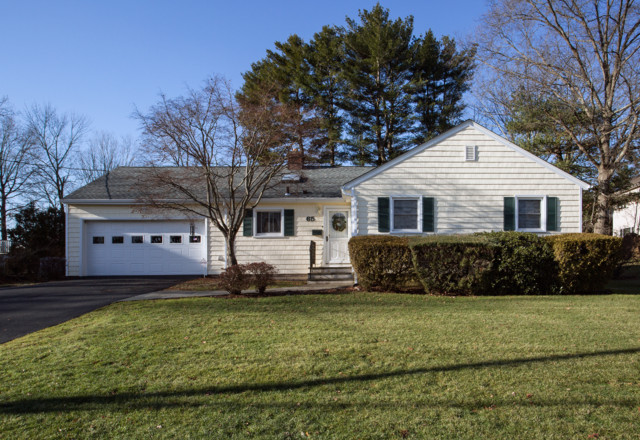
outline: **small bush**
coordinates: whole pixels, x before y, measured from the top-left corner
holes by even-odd
[[[247,276],[244,265],[233,265],[224,270],[219,277],[219,287],[231,294],[239,294],[250,286],[251,277]]]
[[[415,271],[426,292],[432,294],[466,295],[487,293],[491,284],[490,277],[494,259],[499,248],[483,236],[462,235],[436,236],[413,239],[410,243]]]
[[[366,289],[371,290],[397,291],[409,281],[416,280],[407,237],[370,235],[372,236],[360,236],[352,237],[349,242],[349,250],[351,263],[357,276],[358,283]]]
[[[622,258],[622,238],[598,234],[577,234],[565,234],[547,237],[552,246],[559,269],[559,277],[562,293],[574,293],[600,291],[612,277]]]
[[[264,262],[256,262],[244,265],[245,270],[250,276],[251,282],[256,288],[257,294],[264,294],[268,285],[273,284],[274,276],[277,272],[275,266]]]
[[[56,280],[64,278],[65,274],[66,262],[65,258],[57,257],[45,257],[39,259],[39,266],[38,279],[45,281],[52,280]]]
[[[491,276],[491,288],[493,294],[504,295],[519,295],[548,294],[556,291],[557,273],[557,266],[551,245],[548,241],[533,233],[513,232],[497,232],[481,233],[476,234],[485,237],[498,246],[499,250],[496,256]]]

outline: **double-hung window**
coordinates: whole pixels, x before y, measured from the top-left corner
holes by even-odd
[[[517,231],[539,232],[544,231],[546,227],[546,198],[542,196],[516,196],[516,205]]]
[[[392,220],[391,229],[392,232],[421,232],[421,197],[416,196],[400,197],[395,197],[391,197],[391,216]]]
[[[254,221],[255,229],[255,236],[262,236],[267,237],[271,236],[275,237],[279,237],[283,236],[283,209],[255,209],[254,212],[255,217]]]

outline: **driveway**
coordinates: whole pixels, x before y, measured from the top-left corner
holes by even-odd
[[[38,330],[58,324],[109,304],[129,297],[165,289],[179,282],[194,277],[175,276],[171,277],[94,277],[51,282],[27,286],[0,288],[0,344]]]

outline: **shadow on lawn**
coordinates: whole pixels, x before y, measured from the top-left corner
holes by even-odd
[[[129,392],[110,395],[90,395],[48,398],[21,399],[0,404],[0,414],[24,414],[42,412],[56,412],[97,409],[102,406],[116,404],[126,404],[127,408],[159,408],[189,405],[185,402],[179,402],[170,399],[227,394],[236,394],[253,391],[266,392],[291,390],[352,382],[364,382],[382,379],[430,373],[457,371],[467,369],[478,369],[490,367],[516,366],[534,363],[559,361],[604,356],[633,354],[640,353],[640,347],[584,353],[566,354],[538,357],[468,363],[376,373],[301,381],[262,383],[213,387],[194,389],[145,393],[133,393]],[[156,399],[169,399],[160,403]]]

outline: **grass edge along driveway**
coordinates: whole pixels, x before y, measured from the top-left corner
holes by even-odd
[[[351,294],[224,299],[204,298],[115,304],[73,320],[0,346],[0,438],[419,438],[637,438],[640,433],[640,297],[619,295],[551,297],[493,297],[451,298],[410,295],[359,293]]]

